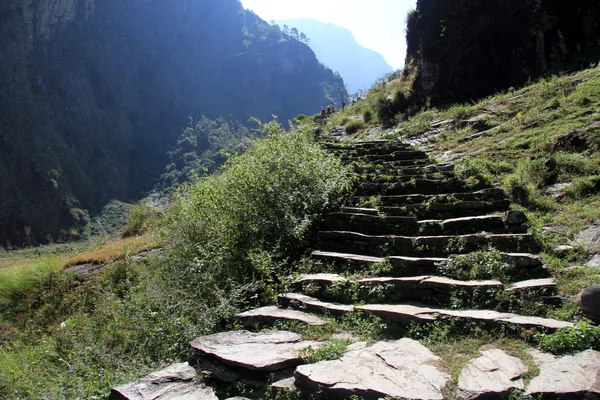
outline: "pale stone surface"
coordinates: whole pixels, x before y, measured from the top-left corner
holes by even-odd
[[[322,390],[325,398],[335,398],[346,399],[353,395],[357,395],[365,399],[377,399],[387,396],[394,398],[413,399],[443,399],[441,391],[450,378],[448,374],[440,371],[437,366],[440,359],[420,343],[410,339],[402,339],[394,342],[380,342],[360,350],[350,351],[338,360],[320,362],[315,364],[299,366],[296,370],[296,386],[307,392]]]
[[[529,350],[535,361],[540,367],[540,374],[532,380],[526,390],[526,395],[531,395],[534,399],[541,394],[544,398],[593,399],[600,399],[600,352],[589,350],[573,355],[557,357],[534,350]]]
[[[514,389],[524,389],[524,384],[521,376],[527,372],[527,368],[520,359],[508,355],[503,351],[499,349],[492,349],[481,351],[482,356],[469,362],[461,372],[458,384],[458,400],[471,400],[489,398],[493,395],[508,398],[508,394]]]
[[[356,306],[357,311],[366,311],[383,318],[387,318],[394,321],[404,324],[409,324],[413,322],[428,322],[436,320],[434,313],[438,311],[437,308],[424,306],[408,304],[386,305],[388,304],[374,304],[372,305]]]
[[[596,254],[584,265],[587,267],[600,267],[600,254]]]
[[[591,251],[600,250],[600,221],[599,221],[592,225],[588,228],[582,231],[576,236],[575,241],[580,244],[584,246]]]
[[[229,331],[201,337],[194,339],[191,343],[192,348],[206,355],[211,356],[226,364],[251,370],[262,371],[274,371],[298,365],[303,362],[299,354],[302,349],[311,346],[318,349],[322,343],[311,341],[303,341],[300,335],[291,332],[283,331],[254,333],[246,331]]]
[[[556,288],[556,284],[553,278],[546,278],[544,279],[536,279],[524,281],[516,282],[511,285],[506,289],[509,291],[527,290],[546,289],[551,289]]]
[[[327,322],[317,316],[296,310],[287,309],[283,309],[276,306],[269,306],[247,311],[236,315],[237,318],[250,324],[268,321],[269,322],[280,320],[296,321],[304,323],[311,326],[319,326],[327,324]]]
[[[293,282],[298,284],[301,283],[343,283],[348,281],[338,274],[320,273],[318,274],[306,274],[300,276]]]
[[[516,210],[511,210],[506,212],[504,217],[507,224],[512,225],[521,225],[527,223],[527,218],[523,212]]]
[[[172,365],[158,372],[153,373],[143,378],[136,382],[121,386],[111,389],[110,400],[218,400],[212,389],[200,384],[193,383],[196,376],[196,371],[186,363],[181,363]]]
[[[383,258],[375,257],[360,255],[344,253],[329,252],[321,251],[314,251],[311,255],[314,259],[331,261],[346,262],[354,262],[377,263],[383,262],[386,260]]]
[[[434,276],[424,280],[421,284],[422,287],[432,287],[445,289],[449,289],[453,287],[464,288],[473,288],[477,287],[484,288],[495,288],[499,289],[503,288],[503,284],[499,281],[495,280],[473,281],[466,281],[456,280],[444,277],[436,277]]]
[[[578,300],[578,304],[584,315],[591,320],[597,323],[600,323],[600,285],[595,285],[587,288],[583,290],[579,296]]]
[[[341,314],[353,311],[354,307],[351,305],[340,304],[324,302],[312,297],[301,294],[293,293],[287,293],[285,294],[280,294],[278,298],[280,305],[288,306],[288,304],[295,305],[304,309],[313,310],[335,314]]]
[[[282,390],[291,391],[295,390],[295,379],[294,377],[290,377],[278,381],[271,384],[272,387],[276,389]]]

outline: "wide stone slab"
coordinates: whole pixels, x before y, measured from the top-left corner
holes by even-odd
[[[299,366],[295,371],[296,386],[305,393],[314,393],[320,390],[325,399],[347,399],[354,395],[366,399],[378,399],[388,396],[392,398],[432,400],[443,399],[442,390],[450,376],[436,368],[440,359],[420,343],[410,339],[402,339],[394,342],[380,342],[365,348],[348,352],[340,360],[326,361],[310,365]]]
[[[466,365],[460,374],[458,384],[458,399],[463,400],[498,399],[508,399],[511,391],[515,389],[524,390],[524,384],[522,375],[528,372],[527,368],[519,358],[510,356],[500,349],[490,349],[481,351],[482,356],[473,360]]]
[[[573,323],[545,318],[526,316],[510,313],[503,313],[491,310],[449,310],[416,303],[406,303],[404,304],[374,304],[362,306],[357,306],[355,310],[370,312],[380,317],[389,319],[404,324],[409,324],[413,322],[427,322],[436,320],[440,316],[451,317],[460,320],[464,320],[483,323],[505,323],[525,328],[535,328],[552,331],[558,329],[568,327],[572,327]]]
[[[319,273],[317,274],[310,274],[300,275],[293,283],[297,284],[308,283],[323,284],[344,283],[348,280],[337,274],[327,273]]]
[[[265,323],[271,323],[277,321],[297,321],[312,326],[321,326],[327,324],[327,322],[317,316],[296,310],[287,309],[283,309],[276,306],[268,306],[247,311],[236,315],[236,318],[240,320],[245,324],[249,325]]]
[[[311,341],[303,341],[300,335],[291,332],[283,331],[254,333],[247,331],[229,331],[200,337],[195,339],[191,342],[191,347],[204,355],[212,357],[227,365],[257,371],[275,371],[299,365],[303,362],[299,354],[301,350],[310,346],[314,348],[320,347],[322,343]]]
[[[196,371],[186,363],[181,363],[172,365],[158,372],[153,373],[141,379],[136,382],[121,386],[111,389],[110,400],[215,400],[219,400],[212,390],[204,385],[195,383],[196,375]]]
[[[285,308],[289,306],[303,310],[329,313],[335,315],[340,315],[354,310],[354,306],[350,305],[340,304],[324,302],[318,299],[298,293],[286,293],[284,294],[279,294],[278,299],[279,305]]]
[[[586,247],[590,251],[600,250],[600,221],[598,221],[586,229],[578,233],[574,241]]]
[[[385,261],[385,258],[367,256],[355,254],[342,253],[332,252],[319,251],[315,251],[310,255],[313,259],[331,262],[354,263],[381,263]]]
[[[542,279],[536,279],[518,282],[514,283],[507,288],[508,291],[529,291],[548,290],[552,290],[556,289],[556,283],[553,278],[546,278]]]
[[[533,378],[526,390],[525,394],[530,395],[534,398],[551,399],[600,399],[600,352],[589,350],[573,355],[558,357],[535,350],[530,350],[535,362],[539,365],[540,372],[538,376]]]

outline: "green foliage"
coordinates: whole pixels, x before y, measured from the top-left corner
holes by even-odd
[[[229,156],[243,152],[250,144],[256,134],[238,123],[234,122],[229,122],[220,117],[215,120],[211,120],[203,116],[197,122],[190,118],[190,124],[180,136],[173,150],[168,152],[169,162],[161,179],[163,188],[169,188],[175,185],[190,181],[196,176],[209,174],[226,162]]]
[[[137,236],[146,233],[151,227],[155,226],[163,215],[162,211],[159,209],[151,206],[144,202],[142,202],[131,207],[127,219],[127,223],[122,233],[122,237],[126,237]]]
[[[494,279],[502,281],[507,281],[507,277],[511,272],[514,267],[509,264],[498,250],[491,248],[489,249],[476,251],[468,254],[453,256],[439,266],[439,271],[443,274],[461,280],[481,280]]]
[[[199,269],[212,272],[215,279],[232,279],[242,281],[251,277],[257,272],[250,261],[250,255],[258,251],[267,251],[276,261],[297,253],[306,245],[311,227],[325,209],[334,205],[339,197],[349,186],[349,175],[338,159],[328,154],[317,144],[313,142],[311,131],[295,129],[288,133],[282,131],[280,125],[276,121],[259,125],[267,138],[256,140],[246,153],[233,157],[222,171],[185,187],[179,194],[170,217],[171,225],[181,249],[187,253],[190,259],[194,259]]]
[[[354,120],[356,121],[352,121],[345,126],[346,131],[348,134],[352,134],[357,133],[357,132],[366,128],[366,124],[362,121]]]
[[[590,321],[582,320],[576,323],[574,327],[563,328],[551,334],[547,334],[540,337],[539,345],[542,350],[556,354],[573,353],[589,349],[600,350],[600,327],[591,325]]]
[[[369,109],[370,110],[365,110],[363,113],[363,121],[368,124],[369,123],[373,120],[373,112]]]
[[[302,350],[300,354],[303,359],[306,363],[316,363],[321,361],[325,361],[334,360],[341,358],[350,342],[349,340],[334,340],[321,347],[319,347],[316,349],[310,346]]]
[[[130,204],[122,202],[116,200],[112,200],[104,207],[99,215],[94,217],[92,223],[92,235],[110,235],[122,229],[126,225],[128,216],[131,208]]]
[[[489,172],[485,163],[479,160],[466,157],[455,165],[454,171],[457,177],[465,181],[470,188],[475,189],[489,187],[492,183],[492,174]]]
[[[391,126],[395,121],[397,116],[407,110],[409,103],[407,94],[402,90],[397,90],[394,94],[386,97],[383,95],[378,99],[377,115],[380,122],[387,126]]]

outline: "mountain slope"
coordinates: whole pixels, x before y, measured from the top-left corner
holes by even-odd
[[[345,28],[311,19],[290,19],[275,21],[280,26],[287,25],[290,29],[294,27],[306,34],[310,41],[310,45],[320,61],[334,70],[339,72],[348,86],[349,92],[353,93],[361,89],[368,89],[375,80],[382,75],[394,71],[380,54],[357,43],[351,32]]]
[[[21,244],[74,235],[85,228],[88,219],[84,209],[97,210],[110,199],[128,200],[149,189],[166,164],[166,153],[188,121],[188,116],[224,117],[245,122],[252,115],[268,121],[273,113],[286,120],[300,113],[314,113],[330,101],[335,88],[342,86],[331,71],[320,65],[310,47],[286,37],[250,12],[245,12],[238,0],[146,1],[44,0],[26,5],[23,1],[9,0],[0,5],[0,195],[0,244]]]

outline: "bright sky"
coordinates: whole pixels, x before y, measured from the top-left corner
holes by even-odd
[[[406,16],[409,10],[416,8],[416,0],[241,0],[244,7],[252,10],[266,21],[282,19],[310,18],[348,28],[361,45],[376,51],[381,54],[392,67],[397,69],[403,66],[406,52],[405,32],[406,22]]]

